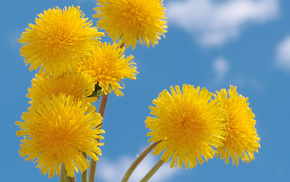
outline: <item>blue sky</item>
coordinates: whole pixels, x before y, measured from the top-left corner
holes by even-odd
[[[124,172],[137,155],[148,145],[146,134],[149,130],[145,128],[144,122],[150,111],[148,107],[161,91],[175,85],[189,84],[204,87],[213,92],[222,88],[228,89],[231,84],[237,86],[239,93],[249,98],[250,106],[255,114],[257,132],[261,139],[259,153],[255,155],[256,159],[248,164],[242,162],[238,167],[226,164],[223,160],[215,158],[203,164],[191,169],[170,169],[168,165],[164,165],[151,180],[168,182],[187,181],[290,181],[290,145],[289,141],[290,117],[290,84],[290,1],[274,0],[165,0],[168,19],[168,33],[155,48],[140,45],[134,50],[127,49],[125,53],[134,55],[139,73],[136,81],[124,80],[126,87],[123,92],[125,97],[118,97],[111,93],[109,97],[104,119],[105,143],[101,148],[103,155],[98,163],[96,181],[105,182],[116,182],[120,180]],[[1,104],[0,115],[1,119],[0,138],[0,175],[3,182],[25,181],[33,182],[60,181],[57,177],[50,179],[42,174],[33,162],[24,162],[18,153],[20,138],[16,137],[17,126],[14,121],[19,121],[22,113],[27,111],[29,105],[26,96],[27,88],[31,86],[31,80],[36,72],[30,72],[24,62],[24,58],[19,55],[19,50],[22,46],[17,41],[29,23],[35,23],[36,15],[56,6],[63,8],[70,5],[79,6],[88,18],[92,19],[93,10],[97,0],[11,0],[7,1],[1,0],[0,12],[1,68]],[[132,181],[138,181],[161,157],[149,155],[143,163],[132,176]]]

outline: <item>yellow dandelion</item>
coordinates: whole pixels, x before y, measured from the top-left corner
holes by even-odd
[[[125,58],[125,55],[123,55],[125,48],[124,47],[120,48],[117,43],[111,44],[104,43],[99,46],[95,47],[94,54],[90,57],[81,61],[79,65],[78,71],[82,73],[88,74],[95,79],[95,83],[99,85],[104,93],[105,94],[109,93],[113,90],[117,96],[123,96],[123,92],[119,89],[124,89],[124,83],[121,87],[120,83],[122,79],[127,78],[134,80],[136,79],[137,69],[133,60],[134,56],[131,55]]]
[[[65,93],[63,94],[74,96],[74,99],[80,99],[84,98],[89,102],[93,102],[97,99],[96,98],[88,97],[92,94],[95,89],[95,84],[93,78],[88,75],[77,73],[71,72],[67,72],[63,74],[63,75],[56,78],[42,74],[38,74],[35,76],[37,77],[32,79],[32,88],[28,88],[29,93],[26,96],[31,99],[31,103],[36,102],[37,102],[47,96],[51,99],[52,95],[58,96],[60,94]]]
[[[20,50],[21,55],[25,58],[26,65],[31,64],[29,70],[37,70],[40,66],[40,72],[44,71],[49,74],[53,73],[56,77],[67,71],[74,70],[76,67],[77,62],[80,58],[91,54],[91,49],[95,44],[99,43],[98,38],[104,34],[100,33],[96,27],[92,27],[92,22],[85,18],[79,7],[72,7],[65,8],[62,10],[57,7],[53,9],[50,9],[39,15],[35,20],[36,24],[29,24],[30,28],[26,28],[26,32],[24,32],[19,40],[20,43],[24,44]]]
[[[221,89],[220,92],[216,91],[217,95],[215,95],[215,101],[222,106],[222,108],[226,110],[228,115],[228,119],[224,121],[226,124],[226,130],[228,134],[225,138],[224,145],[217,148],[217,158],[220,154],[222,160],[223,158],[228,165],[229,162],[229,157],[230,155],[233,161],[233,166],[236,162],[237,167],[239,163],[239,157],[244,161],[249,162],[254,159],[254,153],[258,151],[260,138],[258,137],[255,125],[256,122],[254,118],[255,116],[252,111],[247,102],[248,98],[243,97],[243,96],[238,94],[235,87],[231,86],[227,93],[226,89]]]
[[[89,167],[89,163],[87,159],[83,157],[82,152],[84,152],[97,162],[99,160],[97,155],[101,155],[101,151],[98,146],[103,144],[96,141],[103,138],[100,134],[105,132],[98,126],[102,123],[102,118],[99,113],[93,112],[87,112],[88,108],[87,104],[81,100],[75,102],[74,96],[67,96],[63,93],[57,97],[53,96],[50,100],[48,97],[43,98],[41,102],[34,103],[28,110],[28,112],[23,113],[22,118],[24,122],[17,121],[16,124],[22,129],[16,132],[18,137],[22,136],[25,138],[21,140],[19,153],[21,157],[27,157],[25,160],[33,161],[38,163],[36,167],[40,168],[40,169],[45,176],[49,172],[49,178],[53,177],[55,174],[60,175],[61,164],[64,164],[67,172],[67,176],[74,177],[74,171],[78,172],[78,167],[82,173]]]
[[[185,168],[192,168],[196,166],[198,160],[199,164],[203,164],[203,157],[206,161],[210,158],[213,158],[215,151],[212,147],[217,147],[222,145],[223,136],[225,135],[223,121],[226,119],[226,112],[213,102],[209,102],[213,94],[204,88],[200,89],[200,87],[194,88],[194,86],[184,84],[181,93],[179,86],[171,87],[170,86],[171,94],[166,90],[160,93],[158,98],[153,100],[154,107],[150,105],[151,114],[156,117],[150,117],[148,116],[145,122],[147,128],[153,131],[147,133],[147,136],[152,136],[147,142],[153,142],[163,141],[158,144],[153,152],[154,155],[159,155],[164,149],[164,151],[160,159],[167,163],[172,156],[170,167],[178,166],[180,169],[184,163]]]
[[[165,9],[163,6],[163,0],[102,0],[98,0],[97,8],[93,8],[95,9],[97,14],[93,15],[94,18],[100,18],[97,23],[98,27],[105,30],[111,38],[115,41],[120,39],[125,42],[127,48],[130,44],[134,50],[137,41],[139,41],[139,44],[146,44],[149,48],[150,42],[154,46],[158,44],[158,40],[161,40],[160,36],[167,32],[167,23],[165,15]]]

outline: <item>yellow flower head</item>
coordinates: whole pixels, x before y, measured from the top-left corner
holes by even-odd
[[[228,134],[225,138],[224,145],[217,148],[217,158],[220,154],[222,160],[223,158],[228,165],[230,155],[233,161],[233,166],[236,162],[237,167],[239,163],[239,157],[244,161],[249,162],[254,159],[254,153],[258,151],[260,138],[258,137],[257,132],[255,126],[256,121],[254,119],[255,116],[252,111],[247,102],[248,98],[243,97],[243,96],[238,94],[235,87],[231,86],[227,93],[226,89],[221,89],[220,92],[216,91],[217,95],[215,95],[215,101],[222,106],[222,108],[226,110],[228,115],[228,119],[224,121],[226,124],[226,130]]]
[[[84,14],[79,9],[81,8],[72,6],[67,8],[66,7],[62,10],[57,7],[46,11],[42,14],[39,14],[35,25],[29,24],[30,29],[26,27],[26,32],[24,32],[19,40],[20,43],[24,44],[20,50],[22,56],[24,56],[27,66],[30,62],[30,71],[38,69],[40,67],[40,72],[44,71],[49,74],[53,73],[55,76],[59,76],[64,72],[76,69],[77,62],[80,58],[89,55],[93,46],[99,43],[98,38],[104,34],[100,33],[96,27],[91,27],[91,21],[87,22],[88,18],[84,18]]]
[[[213,158],[215,151],[212,147],[217,147],[222,145],[223,136],[225,135],[223,122],[226,118],[226,113],[216,104],[212,102],[209,102],[213,94],[204,88],[200,89],[200,87],[194,88],[195,86],[183,84],[182,93],[178,86],[174,88],[170,86],[171,94],[166,90],[160,93],[158,98],[153,100],[154,107],[150,105],[151,113],[154,117],[147,117],[146,122],[146,127],[153,131],[146,134],[151,137],[147,142],[153,142],[163,141],[158,144],[153,152],[154,155],[159,155],[164,150],[165,150],[161,158],[166,163],[172,156],[170,167],[177,166],[177,164],[180,169],[184,163],[186,168],[192,168],[196,166],[198,160],[199,164],[203,164],[203,157],[207,162],[208,158]]]
[[[97,99],[96,98],[88,97],[92,94],[95,89],[95,84],[93,78],[88,75],[77,73],[70,72],[66,72],[61,76],[55,78],[52,76],[47,76],[43,74],[38,74],[35,76],[37,77],[32,79],[32,88],[28,88],[29,94],[25,95],[31,99],[31,103],[36,102],[37,102],[47,96],[51,99],[52,95],[58,96],[60,94],[65,93],[63,94],[74,96],[74,99],[78,100],[79,99],[85,98],[88,102],[93,102]]]
[[[22,136],[25,138],[21,140],[19,153],[21,157],[28,157],[24,160],[31,160],[38,163],[37,168],[38,166],[45,176],[48,172],[51,179],[55,174],[60,175],[61,164],[64,164],[67,171],[67,176],[74,177],[74,169],[77,173],[79,168],[81,172],[85,170],[89,167],[89,163],[87,159],[83,157],[82,152],[84,152],[97,162],[98,160],[97,155],[101,155],[101,151],[98,146],[104,143],[98,143],[97,139],[104,139],[101,135],[104,131],[100,129],[102,118],[99,113],[93,112],[88,112],[88,105],[82,100],[75,102],[74,96],[68,96],[62,94],[57,97],[53,96],[50,100],[48,97],[43,98],[41,102],[37,102],[30,107],[27,112],[23,113],[22,118],[25,122],[16,121],[16,124],[22,129],[16,132],[18,137]]]
[[[128,48],[130,44],[134,50],[137,40],[141,44],[146,44],[149,48],[150,42],[154,46],[158,44],[158,40],[161,39],[160,36],[167,32],[167,23],[165,15],[165,9],[163,6],[163,0],[99,0],[96,8],[93,9],[98,13],[92,16],[96,18],[100,18],[97,23],[98,27],[105,30],[111,38],[115,41],[121,38],[122,42],[123,40]]]
[[[111,44],[104,43],[99,46],[95,47],[94,54],[90,57],[86,59],[83,59],[79,66],[78,70],[79,72],[88,74],[95,79],[95,83],[99,85],[104,93],[105,94],[109,93],[113,90],[117,96],[122,95],[123,97],[123,93],[119,90],[124,88],[124,83],[122,87],[119,82],[123,79],[128,78],[134,80],[136,79],[136,74],[138,73],[136,69],[136,65],[133,60],[134,56],[130,55],[127,59],[123,54],[125,50],[125,47],[120,48],[117,43]]]

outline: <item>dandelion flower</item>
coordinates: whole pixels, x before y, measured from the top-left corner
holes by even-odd
[[[44,71],[48,74],[52,73],[56,76],[60,76],[64,72],[76,69],[77,62],[80,58],[91,54],[91,49],[95,44],[99,43],[98,38],[104,34],[100,33],[96,27],[92,27],[92,22],[85,18],[79,7],[72,7],[65,8],[62,10],[57,7],[46,11],[42,14],[39,14],[35,21],[37,24],[29,24],[30,29],[28,27],[19,40],[20,43],[24,44],[20,50],[21,55],[25,58],[26,65],[31,64],[29,70],[37,70],[40,66],[40,72]]]
[[[52,76],[48,76],[43,74],[38,74],[37,73],[36,78],[33,78],[32,83],[32,88],[28,88],[29,94],[25,95],[29,98],[31,98],[31,102],[36,102],[42,99],[47,96],[51,99],[52,95],[58,96],[60,94],[65,93],[63,94],[74,96],[74,99],[80,99],[85,98],[89,102],[93,102],[97,99],[88,97],[92,94],[95,88],[95,84],[93,78],[88,75],[71,72],[67,72],[63,74],[63,75],[56,78]]]
[[[61,164],[64,164],[67,172],[67,176],[74,177],[74,171],[78,172],[78,167],[82,173],[89,167],[89,163],[87,159],[83,157],[82,151],[86,153],[95,161],[99,161],[97,155],[101,155],[101,151],[98,146],[104,144],[98,143],[98,139],[104,139],[101,135],[104,131],[100,129],[102,118],[99,113],[93,112],[88,112],[87,104],[81,100],[75,102],[74,96],[67,96],[63,93],[57,97],[53,96],[50,100],[48,97],[43,98],[42,102],[34,103],[28,110],[28,112],[23,113],[22,118],[25,122],[16,121],[16,124],[22,129],[16,132],[18,137],[22,136],[25,138],[21,140],[19,153],[21,157],[27,157],[25,160],[33,161],[38,163],[36,167],[40,168],[40,169],[45,176],[48,172],[51,179],[55,174],[60,175]]]
[[[181,92],[179,86],[174,87],[170,87],[171,94],[166,90],[160,93],[158,98],[153,100],[154,107],[150,105],[151,114],[156,117],[150,117],[148,116],[145,122],[147,128],[153,131],[147,133],[147,136],[152,136],[147,142],[153,142],[163,141],[158,144],[153,152],[154,155],[159,155],[164,149],[164,151],[160,159],[167,163],[172,156],[170,167],[178,166],[180,169],[184,163],[185,168],[192,168],[196,166],[198,160],[199,164],[203,164],[203,157],[206,161],[210,158],[213,158],[215,151],[212,147],[217,147],[222,145],[223,136],[225,135],[223,122],[226,118],[226,113],[216,104],[212,102],[209,102],[213,94],[204,88],[200,89],[200,87],[194,88],[194,86],[184,84]]]
[[[98,0],[97,8],[93,8],[95,9],[97,14],[93,15],[94,18],[99,18],[97,24],[100,28],[105,30],[111,38],[115,41],[121,38],[122,42],[123,40],[128,48],[130,44],[134,50],[137,41],[139,41],[139,44],[146,44],[149,48],[150,43],[154,46],[158,44],[158,40],[161,40],[160,35],[164,35],[167,31],[167,23],[165,15],[165,9],[163,6],[163,0],[102,0]]]
[[[120,48],[117,43],[111,44],[104,43],[99,46],[95,47],[94,53],[91,57],[82,60],[78,67],[78,71],[82,73],[88,74],[95,79],[95,83],[99,85],[104,93],[105,94],[109,93],[113,90],[117,96],[122,95],[123,97],[123,93],[119,90],[124,88],[124,83],[121,87],[120,83],[122,79],[127,78],[134,80],[136,79],[136,74],[138,73],[136,69],[135,63],[133,61],[134,56],[131,55],[126,58],[123,54],[125,50],[125,47]]]
[[[237,167],[239,163],[239,157],[244,161],[249,162],[254,159],[254,153],[258,151],[260,138],[258,137],[255,125],[256,122],[254,118],[255,116],[252,111],[247,102],[248,98],[243,97],[243,96],[238,94],[235,87],[231,86],[227,93],[226,89],[221,89],[220,92],[216,91],[215,101],[221,105],[227,112],[228,116],[228,119],[224,121],[227,125],[226,130],[228,134],[225,138],[224,145],[217,148],[217,152],[218,152],[216,157],[221,156],[221,159],[225,159],[226,164],[230,163],[229,162],[230,155],[233,161],[233,166],[236,162]]]

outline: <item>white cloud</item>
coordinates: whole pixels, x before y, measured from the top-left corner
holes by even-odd
[[[237,74],[233,76],[230,81],[231,84],[238,87],[239,88],[243,88],[250,89],[256,92],[260,93],[264,91],[267,87],[267,85],[262,81],[255,77],[252,77],[248,75]]]
[[[107,159],[102,157],[102,159],[98,162],[98,166],[96,172],[96,177],[98,181],[107,182],[120,182],[124,175],[127,170],[132,163],[135,159],[135,158],[128,156],[121,156],[118,160],[113,162],[108,160]],[[150,170],[157,162],[156,155],[155,157],[151,154],[149,154],[139,165],[133,173],[130,178],[129,181],[133,182],[138,181],[140,181]],[[178,169],[174,168],[170,168],[168,163],[166,163],[154,174],[150,180],[150,182],[157,182],[166,181],[176,174]]]
[[[212,65],[212,67],[215,73],[217,83],[218,82],[219,82],[223,80],[228,72],[230,68],[230,66],[229,62],[225,59],[221,57],[219,57],[215,59]]]
[[[13,49],[19,48],[21,45],[18,41],[19,38],[20,40],[21,36],[21,31],[12,31],[14,32],[10,32],[7,36],[6,39],[7,37],[7,41],[10,48]]]
[[[237,68],[232,67],[229,61],[223,57],[218,57],[213,61],[212,65],[212,69],[215,77],[208,80],[207,86],[211,87],[214,89],[220,88],[220,85],[228,84],[229,86],[230,84],[241,88],[246,88],[251,89],[257,92],[261,92],[265,90],[266,86],[262,81],[255,77],[250,76],[252,75],[246,74],[246,75],[234,69],[236,69]]]
[[[217,46],[223,44],[239,35],[242,28],[249,23],[262,23],[267,21],[276,17],[278,13],[278,0],[228,0],[218,3],[211,0],[185,0],[183,1],[179,1],[169,2],[167,5],[167,13],[169,24],[177,25],[192,34],[199,42],[202,46]]]
[[[290,36],[287,36],[284,40],[279,43],[276,50],[276,65],[281,68],[287,71],[290,71]]]

